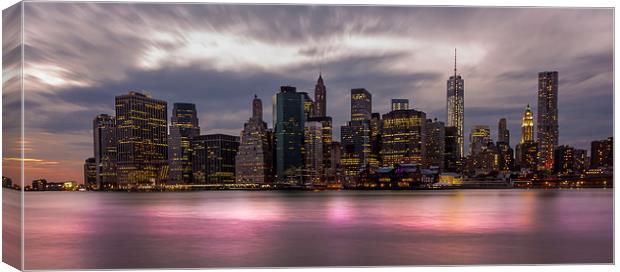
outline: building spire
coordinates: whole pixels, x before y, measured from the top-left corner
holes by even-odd
[[[456,80],[457,72],[457,50],[455,47],[454,54],[454,76]]]

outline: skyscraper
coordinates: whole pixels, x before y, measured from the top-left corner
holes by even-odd
[[[538,150],[539,154],[538,158],[539,168],[546,170],[552,170],[554,165],[554,152],[558,145],[558,140],[559,136],[558,129],[558,71],[553,71],[551,72],[540,72],[538,75],[538,91],[537,138],[539,146]]]
[[[499,143],[503,143],[510,144],[510,134],[508,129],[507,128],[507,122],[505,118],[501,118],[499,121],[498,128],[497,142]]]
[[[318,120],[311,118],[305,122],[304,135],[305,136],[304,143],[304,151],[305,169],[309,178],[306,182],[314,184],[322,183],[324,175],[324,151],[322,123]]]
[[[482,151],[483,149],[487,147],[488,143],[492,142],[491,139],[489,126],[483,125],[477,125],[472,128],[470,135],[470,155],[476,155]]]
[[[127,94],[115,97],[116,103],[117,147],[118,157],[117,164],[118,182],[122,184],[159,184],[167,178],[168,168],[167,117],[167,102],[155,99],[139,92],[132,91]]]
[[[341,163],[344,170],[344,174],[348,177],[350,181],[354,182],[358,173],[369,164],[371,149],[371,132],[372,96],[365,88],[358,88],[356,89],[351,89],[351,119],[346,125],[341,127],[341,142],[343,151]]]
[[[117,136],[116,117],[105,114],[100,114],[93,120],[94,156],[96,168],[95,183],[90,185],[99,189],[115,185],[117,181],[117,166]]]
[[[191,182],[192,174],[190,139],[201,134],[195,104],[187,103],[175,103],[173,107],[171,119],[170,129],[168,154],[170,167],[168,183],[186,183]]]
[[[443,122],[437,121],[437,119],[432,120],[427,118],[426,122],[425,143],[425,147],[424,162],[426,166],[435,166],[443,169],[444,158],[445,152],[445,126]]]
[[[423,163],[423,154],[425,154],[426,113],[419,111],[410,109],[408,110],[400,110],[392,111],[383,115],[382,122],[382,126],[383,130],[381,155],[383,164],[389,166],[393,166],[399,164]]]
[[[326,116],[326,107],[327,109],[326,100],[326,87],[325,85],[321,74],[319,74],[319,77],[315,86],[315,103],[314,112],[315,110],[314,116],[318,117],[322,117]]]
[[[533,114],[530,108],[529,103],[525,108],[522,119],[521,131],[521,135],[520,142],[518,143],[534,142],[534,127]]]
[[[554,154],[555,158],[554,159],[554,170],[557,174],[562,175],[568,175],[574,173],[575,169],[575,149],[572,147],[566,145],[562,145],[557,147]]]
[[[240,183],[256,183],[263,184],[273,182],[273,148],[271,138],[272,131],[267,128],[267,124],[263,120],[262,101],[255,95],[252,104],[252,115],[244,125],[244,128],[241,134],[239,149],[236,156],[235,165],[236,180]]]
[[[447,120],[446,125],[448,126],[457,128],[457,141],[459,152],[459,158],[464,157],[464,85],[464,81],[460,75],[457,75],[456,62],[456,48],[455,50],[454,75],[449,78],[447,82]]]
[[[373,166],[380,166],[381,164],[380,149],[381,151],[382,125],[381,114],[376,112],[371,114],[370,127],[370,143],[371,149],[369,157],[369,164]]]
[[[206,184],[235,183],[235,159],[239,146],[239,137],[225,134],[209,134],[194,137],[191,139],[192,159],[193,180],[195,183]]]
[[[461,161],[459,155],[459,148],[457,140],[457,127],[445,127],[445,142],[444,153],[445,151],[444,160],[444,165],[443,170],[446,172],[460,172],[461,165]]]
[[[351,121],[367,120],[371,120],[372,108],[372,95],[365,89],[363,88],[351,89]]]
[[[304,124],[305,120],[304,113],[304,96],[296,91],[296,87],[286,86],[282,86],[276,100],[277,104],[276,112],[277,112],[275,132],[276,144],[276,171],[278,180],[283,181],[288,181],[292,180],[299,184],[304,181],[298,178],[302,169],[304,164],[302,155],[302,151],[304,138]]]
[[[590,166],[591,168],[608,167],[613,167],[613,137],[609,137],[609,138],[601,140],[591,142],[591,161]]]
[[[391,109],[392,111],[397,110],[405,110],[409,109],[409,100],[407,99],[392,99],[391,102]]]
[[[306,92],[299,92],[299,94],[301,94],[303,98],[303,102],[304,118],[307,119],[313,117],[314,117],[315,109],[315,104],[314,102]]]
[[[84,165],[84,185],[89,187],[91,188],[97,185],[96,181],[97,173],[96,174],[97,167],[95,158],[90,158],[86,159]]]

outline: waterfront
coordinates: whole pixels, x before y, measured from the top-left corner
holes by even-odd
[[[506,190],[383,191],[288,191],[220,191],[164,193],[80,192],[30,192],[25,195],[26,269],[65,269],[199,267],[349,266],[410,265],[522,264],[531,263],[609,263],[613,261],[613,191],[604,189],[559,190]],[[4,199],[17,199],[18,191],[3,189]]]

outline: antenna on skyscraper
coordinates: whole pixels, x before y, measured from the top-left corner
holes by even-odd
[[[454,52],[454,76],[456,79],[457,71],[457,50],[455,47]]]

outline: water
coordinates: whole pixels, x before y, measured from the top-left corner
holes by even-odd
[[[436,265],[562,263],[613,263],[613,190],[588,189],[583,190],[469,190],[388,192],[384,191],[276,192],[211,191],[205,192],[151,193],[71,192],[29,192],[25,194],[25,247],[25,269],[170,268],[225,267]],[[18,193],[4,189],[3,197],[16,197]]]

